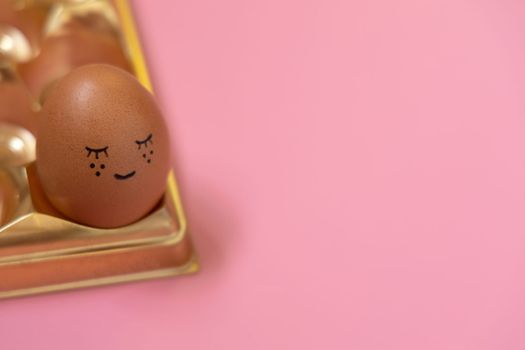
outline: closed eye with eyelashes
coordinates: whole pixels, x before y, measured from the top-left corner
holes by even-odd
[[[146,138],[147,139],[141,140],[136,140],[135,142],[138,146],[139,151],[142,147],[143,145],[146,149],[148,146],[148,144],[153,144],[152,137],[153,136],[151,132]]]
[[[106,157],[108,157],[108,153],[107,151],[109,147],[110,146],[102,147],[104,148],[99,148],[97,149],[86,146],[85,148],[88,153],[87,156],[88,157],[93,153],[95,153],[95,158],[98,159],[99,159],[99,155],[100,153],[104,153]]]

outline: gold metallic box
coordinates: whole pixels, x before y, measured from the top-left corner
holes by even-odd
[[[136,223],[116,229],[98,229],[81,225],[37,211],[40,190],[38,182],[32,179],[33,165],[27,166],[5,166],[0,167],[1,213],[3,224],[0,228],[0,298],[4,298],[56,291],[192,273],[199,269],[197,257],[192,245],[174,174],[170,173],[164,198],[156,210]],[[111,3],[115,8],[123,40],[124,49],[131,61],[136,76],[145,87],[151,90],[151,84],[128,2],[124,0],[116,0]]]

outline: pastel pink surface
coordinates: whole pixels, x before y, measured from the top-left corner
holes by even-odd
[[[525,78],[525,2],[519,0],[481,1],[452,0],[348,1],[344,0],[186,1],[134,2],[157,91],[171,126],[175,162],[191,226],[202,258],[203,271],[195,276],[0,302],[0,338],[3,349],[129,349],[433,349],[520,350],[525,348]]]

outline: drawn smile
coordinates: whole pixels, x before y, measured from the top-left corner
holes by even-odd
[[[134,176],[136,172],[134,171],[131,172],[125,175],[115,174],[114,173],[114,177],[118,180],[125,180],[130,178]]]

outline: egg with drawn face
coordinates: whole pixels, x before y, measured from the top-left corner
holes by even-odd
[[[158,204],[164,194],[169,167],[169,139],[165,122],[152,96],[131,74],[109,65],[89,65],[75,69],[57,83],[47,97],[38,119],[37,157],[36,164],[37,174],[45,194],[53,206],[66,217],[76,222],[93,227],[108,228],[123,226],[138,220],[153,210]]]

